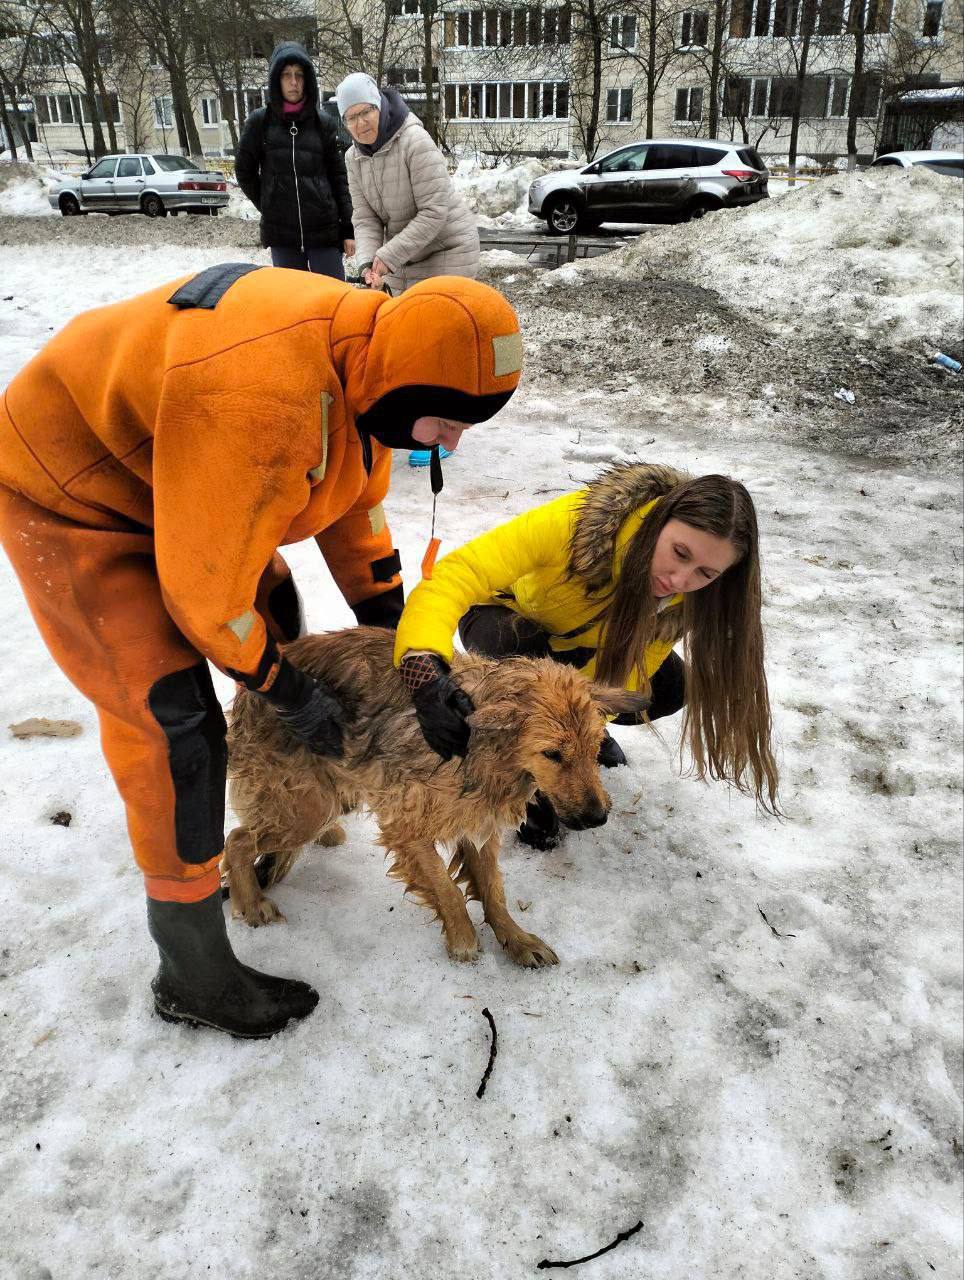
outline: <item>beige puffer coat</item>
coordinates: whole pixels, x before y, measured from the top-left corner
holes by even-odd
[[[441,153],[415,115],[408,115],[397,131],[372,155],[362,155],[354,145],[345,155],[352,203],[358,263],[363,270],[378,256],[391,270],[387,282],[394,294],[423,279],[439,275],[459,275],[474,278],[478,274],[480,247],[474,217],[463,199],[456,192]]]

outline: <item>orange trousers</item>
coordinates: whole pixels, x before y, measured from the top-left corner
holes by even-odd
[[[98,529],[69,521],[0,486],[0,540],[18,576],[34,619],[53,658],[71,682],[97,707],[103,752],[124,803],[131,843],[150,897],[165,901],[191,902],[206,898],[220,886],[218,863],[223,849],[226,763],[225,722],[206,661],[180,633],[164,607],[150,532]],[[298,599],[285,561],[277,554],[262,578],[257,604],[276,639],[291,639],[291,613]],[[270,615],[269,600],[273,595],[289,604],[285,634]]]

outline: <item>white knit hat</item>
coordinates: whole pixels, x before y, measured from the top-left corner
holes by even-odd
[[[366,73],[351,73],[337,85],[335,99],[339,113],[342,117],[354,106],[364,104],[381,107],[381,92],[372,77]]]

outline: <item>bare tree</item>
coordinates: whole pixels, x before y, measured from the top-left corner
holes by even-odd
[[[40,14],[35,10],[30,10],[25,14],[21,6],[6,0],[0,0],[0,114],[13,160],[18,158],[16,138],[19,134],[28,159],[33,160],[33,153],[27,125],[19,106],[18,88],[24,80],[28,67],[35,58]]]
[[[105,68],[111,62],[111,46],[108,38],[109,16],[105,0],[40,0],[39,6],[45,30],[53,35],[61,52],[69,49],[71,62],[76,66],[82,81],[87,116],[90,121],[94,155],[101,156],[108,150],[116,152],[117,148],[113,101],[105,79]],[[107,124],[107,140],[105,144],[102,122]]]
[[[685,13],[694,9],[694,4],[681,0],[637,0],[634,4],[622,7],[614,22],[610,19],[610,48],[632,62],[635,70],[633,87],[641,90],[646,105],[645,118],[646,137],[654,136],[656,97],[661,84],[681,60],[679,33]],[[628,41],[620,28],[630,16],[634,22],[633,40]]]
[[[143,43],[153,50],[170,81],[173,110],[179,145],[187,155],[201,157],[202,151],[191,102],[191,88],[197,72],[196,50],[198,27],[197,7],[193,0],[112,0],[117,17],[126,20],[129,27]]]

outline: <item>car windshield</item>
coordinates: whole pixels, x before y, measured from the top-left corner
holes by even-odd
[[[200,172],[198,166],[189,159],[181,156],[163,155],[153,155],[154,164],[162,171],[171,172],[188,170]]]

